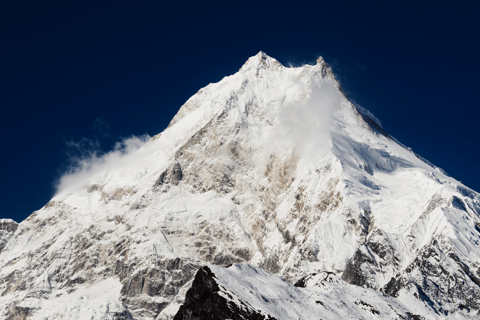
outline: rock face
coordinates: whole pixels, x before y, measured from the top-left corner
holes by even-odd
[[[10,219],[0,219],[0,254],[8,242],[15,232],[18,227],[18,223]]]
[[[207,267],[203,267],[197,273],[191,287],[187,292],[184,304],[180,308],[174,319],[175,320],[198,320],[205,319],[220,320],[224,319],[241,320],[245,320],[249,319],[256,320],[262,320],[269,319],[274,320],[275,318],[263,315],[258,311],[241,301],[239,306],[221,295],[222,292],[211,270]]]
[[[480,288],[480,195],[449,176],[388,135],[374,116],[362,108],[353,105],[343,93],[330,67],[320,58],[315,65],[289,69],[262,52],[247,61],[237,73],[200,90],[183,105],[166,130],[139,147],[111,154],[89,167],[65,176],[57,193],[50,202],[20,224],[0,224],[0,319],[173,319],[183,304],[183,317],[193,316],[196,307],[207,315],[208,305],[200,306],[195,277],[200,267],[208,265],[213,275],[200,281],[218,280],[225,265],[247,263],[256,270],[265,270],[292,283],[313,274],[330,274],[345,288],[359,295],[366,290],[372,294],[369,302],[352,295],[353,308],[374,310],[401,319],[414,315],[474,319],[478,317]],[[253,316],[305,319],[306,315],[276,313],[262,305],[247,310],[235,302],[238,312],[228,317]],[[398,317],[375,305],[387,301],[383,294],[388,295],[399,305],[413,305],[415,309],[397,307]],[[228,297],[212,289],[207,300],[229,306]],[[305,306],[324,319],[329,311],[314,302]],[[240,279],[250,269],[243,267],[235,271]],[[336,313],[349,317],[343,310],[338,306]],[[380,316],[369,310],[364,316]],[[224,282],[224,290],[235,292]]]

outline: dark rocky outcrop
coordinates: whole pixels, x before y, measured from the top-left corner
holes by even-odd
[[[18,223],[10,219],[0,219],[0,254],[4,248],[17,229],[18,227]]]
[[[175,316],[173,320],[222,320],[226,319],[239,320],[275,320],[275,318],[269,316],[265,316],[256,310],[240,301],[240,306],[218,294],[221,290],[215,279],[215,275],[209,268],[205,266],[198,271],[193,282],[192,286],[186,295],[185,301]]]
[[[308,276],[305,276],[303,277],[294,283],[294,287],[303,288],[307,287],[306,286],[306,284]]]
[[[14,306],[10,309],[10,310],[7,316],[6,320],[26,320],[31,314],[32,309],[24,307]]]
[[[369,232],[367,241],[362,246],[358,248],[354,255],[347,264],[347,266],[342,275],[342,280],[358,286],[376,288],[378,288],[378,284],[372,275],[376,273],[383,273],[387,270],[391,270],[395,272],[400,268],[400,258],[386,235],[381,229],[375,228]],[[371,229],[371,223],[366,221],[365,226],[369,229]]]
[[[166,170],[162,173],[157,181],[156,181],[155,185],[157,186],[161,186],[165,184],[171,184],[177,186],[182,179],[183,175],[182,176],[182,171],[180,163],[176,160],[175,160],[173,164]]]
[[[18,227],[18,223],[10,219],[0,219],[0,230],[6,232],[14,233]]]
[[[375,263],[372,256],[368,252],[364,247],[360,247],[355,253],[348,263],[342,275],[341,279],[351,284],[359,286],[363,286],[367,284],[367,277],[361,267],[363,264],[370,265],[374,265]]]

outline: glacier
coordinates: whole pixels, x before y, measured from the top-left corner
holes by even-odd
[[[0,317],[6,319],[195,319],[192,304],[200,308],[194,294],[206,282],[220,289],[209,293],[213,300],[245,312],[228,316],[237,319],[329,319],[351,317],[357,319],[474,319],[480,317],[480,195],[423,158],[388,134],[372,114],[349,100],[328,64],[320,57],[315,65],[290,68],[261,52],[247,60],[238,72],[200,90],[183,105],[164,131],[146,141],[134,140],[127,142],[127,151],[108,154],[97,162],[65,175],[55,196],[44,206],[18,225],[12,220],[0,220]]]

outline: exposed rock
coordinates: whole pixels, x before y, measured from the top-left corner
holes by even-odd
[[[480,308],[479,302],[480,296],[480,281],[467,264],[459,259],[458,255],[452,252],[452,248],[442,240],[434,240],[431,244],[422,250],[420,255],[406,268],[404,273],[398,274],[394,277],[384,286],[383,291],[387,294],[394,297],[398,296],[400,291],[404,291],[409,292],[440,314],[447,315],[451,313],[460,312],[472,315],[476,314]]]
[[[275,318],[268,316],[266,317],[250,306],[240,301],[241,305],[236,304],[226,299],[219,293],[220,289],[215,280],[215,276],[208,267],[202,267],[197,273],[193,282],[191,289],[187,292],[184,304],[180,308],[178,312],[175,316],[174,320],[207,320],[205,319],[218,320],[230,319],[235,320],[274,320]]]
[[[12,306],[5,320],[27,320],[32,313],[31,312],[32,309],[27,307],[16,306]]]
[[[182,170],[180,164],[176,159],[170,166],[170,167],[161,174],[155,185],[157,186],[161,186],[165,184],[178,185],[179,183],[182,179]]]
[[[4,248],[7,244],[10,239],[14,234],[18,227],[18,223],[10,219],[0,219],[0,254]]]
[[[365,247],[360,247],[355,253],[348,263],[346,268],[343,273],[341,279],[349,283],[359,286],[368,286],[368,273],[370,273],[370,270],[363,270],[366,268],[370,268],[370,266],[375,265],[373,257]]]

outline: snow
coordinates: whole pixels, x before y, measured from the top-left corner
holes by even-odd
[[[59,297],[50,300],[26,299],[18,306],[20,307],[38,309],[39,311],[35,313],[31,319],[36,320],[72,319],[79,320],[101,320],[111,318],[116,312],[121,313],[123,309],[122,305],[118,298],[121,289],[121,285],[118,279],[107,279],[100,282],[95,285],[83,288],[71,294],[61,292]]]
[[[5,224],[9,223],[16,224],[18,223],[11,219],[2,218],[4,219],[0,219],[0,224]]]
[[[209,266],[221,290],[220,295],[241,307],[240,302],[252,309],[263,314],[286,320],[291,319],[353,319],[398,319],[400,314],[408,319],[406,312],[410,312],[428,319],[445,319],[426,308],[417,300],[408,300],[409,297],[402,297],[404,300],[383,296],[373,289],[366,289],[354,286],[340,280],[334,276],[323,273],[318,274],[308,279],[306,288],[298,288],[289,283],[284,279],[249,264],[243,263],[226,268],[215,266]]]

